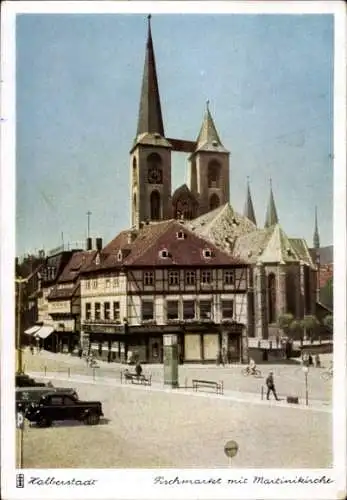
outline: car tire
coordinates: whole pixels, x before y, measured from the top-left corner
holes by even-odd
[[[95,414],[90,414],[85,417],[85,421],[86,425],[97,425],[99,423],[100,419],[99,415]]]
[[[38,422],[38,426],[41,428],[48,427],[50,427],[52,423],[48,418],[42,417],[41,417]]]

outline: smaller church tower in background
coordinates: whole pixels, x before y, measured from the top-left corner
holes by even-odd
[[[268,228],[278,223],[278,219],[276,207],[272,188],[272,181],[270,177],[270,191],[269,202],[267,208],[264,227]]]
[[[202,125],[196,143],[195,151],[190,155],[190,190],[199,202],[199,215],[206,213],[229,201],[229,152],[223,145],[220,139],[210,112],[209,105],[208,100]]]
[[[244,209],[244,213],[243,215],[256,225],[256,218],[251,195],[249,178],[247,176],[247,185],[246,200]]]
[[[148,31],[139,110],[137,132],[133,146],[130,152],[131,190],[131,223],[133,227],[138,227],[142,221],[156,221],[171,218],[171,144],[165,137],[154,51],[151,29],[151,16],[148,16]]]
[[[315,207],[315,225],[313,239],[313,245],[314,249],[319,249],[320,247],[320,240],[318,228],[318,222],[317,211],[317,207]]]

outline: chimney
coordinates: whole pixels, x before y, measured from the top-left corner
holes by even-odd
[[[96,238],[96,249],[97,251],[101,251],[102,249],[102,238]]]
[[[88,237],[86,240],[86,249],[87,251],[91,251],[92,249],[92,238]]]

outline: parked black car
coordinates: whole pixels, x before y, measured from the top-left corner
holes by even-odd
[[[68,394],[72,396],[76,399],[78,399],[78,395],[75,389],[70,388],[56,387],[48,387],[18,387],[15,392],[16,398],[16,411],[19,411],[25,413],[28,407],[33,403],[39,403],[42,396],[51,393]]]
[[[15,386],[18,387],[46,387],[46,384],[42,382],[38,382],[36,381],[28,375],[24,373],[16,373],[15,378]]]
[[[49,427],[54,421],[73,420],[77,420],[89,425],[94,425],[99,423],[100,419],[103,415],[102,406],[101,402],[88,402],[79,400],[68,392],[62,392],[58,393],[53,392],[43,395],[38,403],[31,403],[26,410],[25,416],[30,422],[38,424],[41,427]]]

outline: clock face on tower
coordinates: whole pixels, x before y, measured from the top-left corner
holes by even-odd
[[[154,167],[150,167],[148,170],[148,182],[152,184],[162,184],[162,172],[160,168]]]

